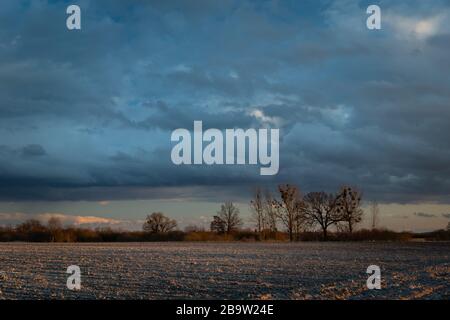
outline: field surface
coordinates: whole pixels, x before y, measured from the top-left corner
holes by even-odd
[[[0,299],[384,299],[450,299],[450,243],[220,243],[195,243],[179,242],[175,243],[54,244],[0,243]],[[81,269],[81,290],[76,292],[68,290],[66,286],[67,277],[66,268],[71,265],[78,265]],[[369,265],[377,265],[381,268],[382,290],[368,290],[366,286],[367,277],[366,270]]]

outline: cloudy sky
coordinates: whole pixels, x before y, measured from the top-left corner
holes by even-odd
[[[147,213],[160,210],[179,220],[181,226],[191,223],[206,224],[222,200],[232,200],[238,203],[243,214],[248,214],[248,201],[252,188],[257,185],[273,189],[281,182],[297,183],[304,192],[320,190],[336,191],[341,184],[358,185],[364,192],[365,201],[376,200],[381,204],[382,224],[400,230],[426,230],[445,227],[450,220],[450,1],[425,1],[278,1],[216,0],[176,1],[31,1],[3,0],[0,9],[0,224],[14,223],[33,216],[44,220],[56,214],[70,224],[107,223],[131,228],[139,225]],[[177,128],[192,129],[194,120],[201,120],[206,128],[280,128],[280,170],[277,176],[259,176],[259,166],[174,166],[170,160],[170,133]],[[82,30],[70,31],[66,28],[66,6],[77,3],[82,9]],[[377,3],[382,9],[382,30],[367,30],[366,7]]]

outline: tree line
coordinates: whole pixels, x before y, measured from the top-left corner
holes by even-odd
[[[264,192],[258,187],[250,203],[253,219],[256,224],[256,231],[261,234],[263,238],[278,231],[277,227],[279,222],[283,225],[288,235],[290,241],[299,240],[299,234],[318,228],[322,231],[323,240],[327,240],[329,228],[334,225],[338,231],[343,232],[352,233],[356,225],[362,221],[363,211],[361,207],[362,199],[362,192],[355,187],[345,186],[341,187],[337,193],[327,193],[323,191],[314,192],[310,192],[303,196],[300,190],[297,186],[289,184],[283,184],[278,186],[279,197],[273,197],[270,192]]]
[[[306,241],[329,240],[407,240],[413,237],[421,237],[431,240],[450,240],[450,223],[446,230],[440,230],[420,235],[404,232],[399,233],[383,229],[377,229],[379,211],[377,203],[370,203],[370,209],[372,230],[354,230],[362,220],[364,212],[361,207],[362,201],[362,193],[357,187],[343,186],[335,193],[327,193],[323,191],[310,192],[303,195],[297,186],[290,184],[280,184],[275,195],[268,191],[257,187],[250,202],[251,219],[254,228],[243,228],[244,224],[238,207],[232,202],[224,202],[210,221],[209,230],[195,225],[189,225],[182,232],[178,228],[177,221],[168,217],[163,212],[155,212],[147,216],[141,231],[114,230],[110,228],[84,228],[72,226],[64,226],[60,219],[53,217],[45,224],[33,218],[15,226],[0,227],[0,241],[64,242],[110,242],[163,241],[182,241],[273,240]],[[335,232],[329,232],[333,226]]]

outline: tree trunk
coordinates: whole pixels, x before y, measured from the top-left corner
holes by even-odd
[[[325,240],[326,242],[327,238],[327,228],[323,228],[323,240]]]

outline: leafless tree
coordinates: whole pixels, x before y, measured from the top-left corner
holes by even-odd
[[[254,193],[254,197],[250,202],[250,210],[252,214],[252,220],[255,223],[257,232],[261,234],[266,228],[264,206],[264,201],[261,190],[260,188],[257,188]]]
[[[16,226],[16,230],[20,233],[37,233],[45,231],[45,227],[39,220],[35,219],[30,219]]]
[[[236,230],[243,224],[241,219],[239,216],[239,209],[231,202],[225,202],[225,203],[221,205],[221,209],[217,212],[217,217],[218,217],[223,221],[225,228],[226,233],[230,233]]]
[[[278,218],[273,204],[274,202],[273,198],[270,192],[266,190],[265,195],[265,197],[263,205],[264,207],[264,213],[265,217],[266,227],[270,232],[277,232],[278,230],[277,226],[278,222]]]
[[[165,216],[164,215],[164,214],[160,212],[156,212],[149,215],[148,215],[146,220],[144,224],[143,225],[143,230],[150,233],[165,233],[170,231],[176,228],[177,227],[177,223],[176,221]]]
[[[273,234],[277,232],[277,218],[276,211],[274,208],[273,199],[270,192],[268,191],[263,192],[260,188],[257,188],[254,194],[254,198],[250,202],[250,209],[252,213],[252,220],[255,224],[256,228],[262,239],[267,239],[268,235]]]
[[[370,204],[371,220],[372,220],[371,223],[372,230],[374,230],[377,228],[379,221],[379,209],[378,204],[376,201],[372,201]]]
[[[62,229],[63,227],[62,220],[56,217],[52,217],[48,220],[47,225],[50,230],[55,230]]]
[[[337,199],[336,195],[332,194],[328,194],[324,192],[309,192],[304,198],[304,202],[305,206],[304,208],[305,216],[309,223],[313,225],[318,225],[322,228],[323,238],[326,241],[328,233],[327,235],[328,228],[332,225],[340,221],[340,216],[336,212],[336,203]]]
[[[279,193],[280,191],[281,200],[273,199],[273,207],[275,210],[277,216],[282,222],[286,228],[290,242],[297,238],[298,234],[301,229],[302,224],[304,220],[302,216],[303,202],[301,196],[300,190],[294,185],[287,184],[285,185],[281,185],[278,187]]]
[[[363,211],[361,207],[362,194],[358,189],[347,186],[343,186],[340,191],[337,197],[336,208],[336,213],[340,216],[339,220],[343,222],[346,226],[348,232],[352,232],[356,224],[360,223],[362,219]]]
[[[225,233],[226,229],[226,225],[224,220],[222,220],[219,216],[215,216],[214,215],[213,220],[210,225],[210,227],[211,231],[216,232],[221,234]]]
[[[53,242],[58,241],[61,237],[63,226],[61,219],[60,219],[56,217],[52,217],[48,220],[47,225],[51,235],[51,241]]]
[[[48,228],[42,224],[39,220],[34,219],[30,219],[16,226],[15,231],[20,235],[18,236],[26,241],[46,241],[51,240],[48,232]]]

